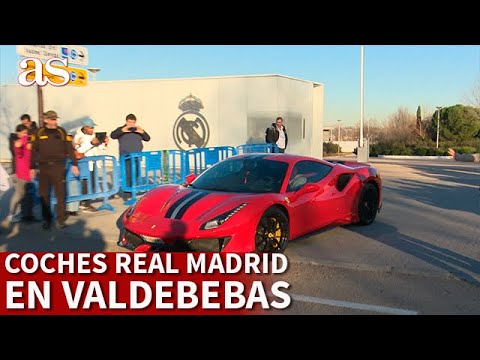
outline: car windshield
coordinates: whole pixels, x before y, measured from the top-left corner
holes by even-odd
[[[208,169],[197,178],[193,183],[193,187],[197,189],[209,190],[227,192],[254,193],[278,193],[285,177],[286,172],[288,168],[288,163],[282,161],[268,160],[258,157],[243,157],[241,158],[231,158],[220,162]]]

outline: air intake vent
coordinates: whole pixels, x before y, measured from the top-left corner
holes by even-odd
[[[349,182],[353,176],[353,174],[351,173],[344,173],[339,176],[336,184],[336,188],[340,191],[344,191],[343,190]]]

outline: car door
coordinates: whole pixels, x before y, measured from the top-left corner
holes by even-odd
[[[330,212],[331,210],[328,204],[329,200],[327,193],[330,193],[330,185],[325,181],[332,169],[332,166],[319,162],[311,160],[301,160],[294,165],[287,185],[286,192],[290,207],[290,220],[291,234],[292,238],[296,237],[320,228],[326,224],[331,219]],[[314,190],[305,192],[301,190],[308,184],[317,184],[319,187]],[[304,182],[296,180],[300,176],[304,176]]]
[[[331,172],[324,178],[323,194],[317,201],[317,208],[321,208],[328,211],[322,211],[322,222],[321,226],[349,222],[344,220],[349,217],[350,212],[346,210],[352,208],[347,206],[344,188],[349,182],[354,172],[346,173],[334,167]]]

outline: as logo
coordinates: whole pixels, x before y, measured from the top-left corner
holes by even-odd
[[[48,83],[54,86],[63,86],[69,83],[70,79],[70,74],[66,69],[53,65],[52,62],[60,62],[64,67],[68,66],[68,59],[52,58],[48,60],[43,64],[39,59],[33,58],[26,58],[20,61],[19,66],[20,68],[26,70],[19,74],[18,79],[19,84],[23,86],[30,86],[36,83],[40,86],[44,86]]]

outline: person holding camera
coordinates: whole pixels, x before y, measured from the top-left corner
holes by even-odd
[[[142,152],[143,148],[143,141],[148,142],[150,138],[149,134],[141,127],[136,124],[137,119],[134,114],[127,114],[125,125],[119,127],[110,133],[110,137],[113,139],[118,139],[119,143],[119,151],[120,157],[124,154],[139,152]],[[130,159],[125,160],[126,172],[126,176],[127,186],[131,186],[132,181],[131,166]],[[141,170],[138,157],[134,166],[137,178],[141,174]]]
[[[95,133],[95,127],[97,125],[92,119],[88,118],[83,121],[81,129],[75,134],[72,142],[77,160],[82,160],[84,157],[99,156],[99,150],[104,150],[108,147],[109,137],[104,133]],[[91,204],[91,200],[84,200],[80,202],[71,202],[67,203],[67,211],[69,215],[76,215],[79,208],[85,212],[95,212],[98,210]],[[95,189],[94,170],[95,162],[92,161],[88,163],[92,185],[92,191],[101,190],[99,189]],[[69,184],[69,195],[79,195],[77,189],[77,181],[71,181]],[[88,194],[88,182],[84,179],[82,182],[82,194]]]

